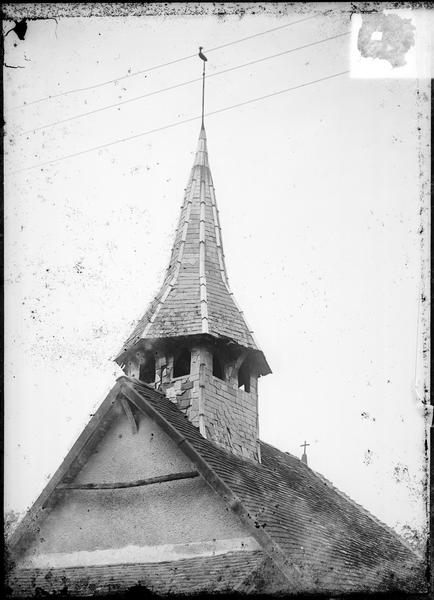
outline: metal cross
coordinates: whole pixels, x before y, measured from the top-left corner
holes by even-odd
[[[311,445],[307,443],[306,442],[305,440],[304,444],[299,445],[304,448],[304,453],[306,453],[306,447]]]

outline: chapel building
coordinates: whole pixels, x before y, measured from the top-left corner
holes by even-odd
[[[196,155],[187,185],[176,234],[163,285],[115,358],[124,371],[49,482],[10,538],[8,546],[10,556],[9,593],[15,597],[52,593],[85,596],[139,590],[163,594],[224,593],[228,592],[284,594],[398,591],[424,591],[420,557],[392,530],[345,495],[303,461],[260,440],[258,424],[258,379],[272,372],[228,285],[218,208],[209,163],[205,130],[202,124]]]

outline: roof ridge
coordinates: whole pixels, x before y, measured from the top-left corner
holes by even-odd
[[[200,300],[201,322],[201,329],[202,333],[209,333],[209,321],[208,298],[207,278],[206,259],[206,209],[205,186],[205,169],[209,167],[200,166],[199,193],[199,208],[200,212],[199,223],[199,282]]]
[[[263,444],[269,446],[269,447],[274,449],[283,454],[289,455],[290,456],[298,460],[303,464],[301,460],[295,455],[287,451],[283,451],[269,443],[262,440],[259,440],[261,444]]]

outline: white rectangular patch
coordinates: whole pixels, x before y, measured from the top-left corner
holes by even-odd
[[[80,551],[68,553],[62,553],[40,554],[25,558],[19,568],[63,568],[79,566],[92,566],[116,564],[158,563],[168,561],[174,561],[187,558],[213,556],[238,551],[246,551],[250,552],[262,549],[254,537],[248,537],[187,543],[181,544],[170,544],[150,546],[137,546],[131,545],[126,547],[89,551]]]

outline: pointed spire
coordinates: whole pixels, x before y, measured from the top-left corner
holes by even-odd
[[[202,166],[209,167],[208,160],[207,142],[205,128],[203,123],[202,123],[200,131],[196,153],[193,165],[193,169],[197,166]]]
[[[253,352],[256,357],[261,375],[271,371],[250,330],[229,288],[224,256],[220,223],[211,173],[209,166],[206,133],[203,123],[200,130],[197,148],[186,190],[173,246],[170,261],[162,287],[124,345],[116,360],[121,362],[124,355],[143,339],[163,339],[194,335],[206,335],[232,342]]]

